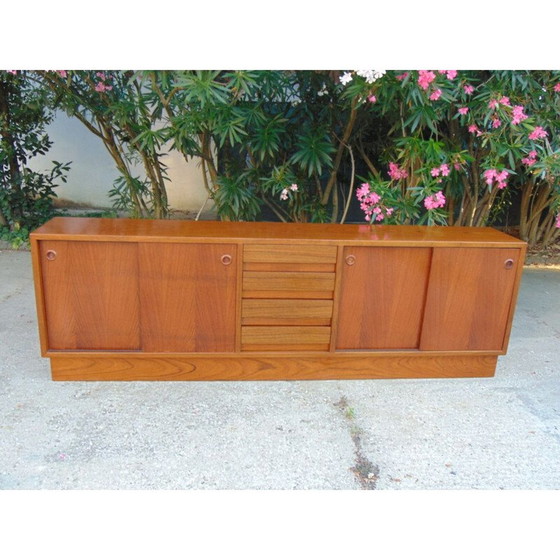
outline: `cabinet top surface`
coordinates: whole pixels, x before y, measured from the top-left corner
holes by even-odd
[[[403,245],[407,244],[428,245],[438,244],[469,245],[489,244],[525,246],[524,242],[492,228],[432,226],[402,226],[355,224],[325,224],[257,222],[236,222],[102,218],[58,217],[51,220],[33,232],[30,237],[38,239],[96,240],[119,241],[165,241],[169,242],[194,241],[239,241],[287,243],[312,241],[351,244]]]

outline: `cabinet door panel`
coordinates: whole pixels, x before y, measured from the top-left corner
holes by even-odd
[[[412,349],[418,347],[431,257],[431,248],[357,247],[347,247],[344,251],[344,260],[341,264],[342,272],[336,349]]]
[[[137,292],[137,248],[135,243],[82,242],[68,241],[41,241],[39,245],[49,349],[56,350],[136,350],[140,348],[139,310]]]
[[[142,346],[145,352],[229,352],[235,349],[237,278],[236,246],[223,244],[183,244],[145,243],[139,245],[140,292],[142,335]],[[222,259],[226,254],[231,259]]]
[[[503,348],[520,254],[519,249],[485,248],[440,248],[434,250],[421,343],[421,350],[499,350]]]

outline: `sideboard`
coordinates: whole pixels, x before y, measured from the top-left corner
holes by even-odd
[[[30,234],[41,353],[50,360],[53,380],[261,380],[456,377],[494,376],[498,356],[506,353],[527,244],[492,228],[189,221],[56,217]]]

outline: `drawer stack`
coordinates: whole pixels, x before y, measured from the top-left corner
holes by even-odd
[[[330,344],[337,250],[335,246],[325,245],[292,245],[248,244],[244,246],[243,263],[241,329],[241,351],[328,351]]]

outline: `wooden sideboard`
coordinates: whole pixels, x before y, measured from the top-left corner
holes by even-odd
[[[493,376],[498,358],[507,348],[527,244],[491,228],[302,224],[77,218],[54,218],[30,235],[42,356],[50,358],[53,380],[259,380]]]

